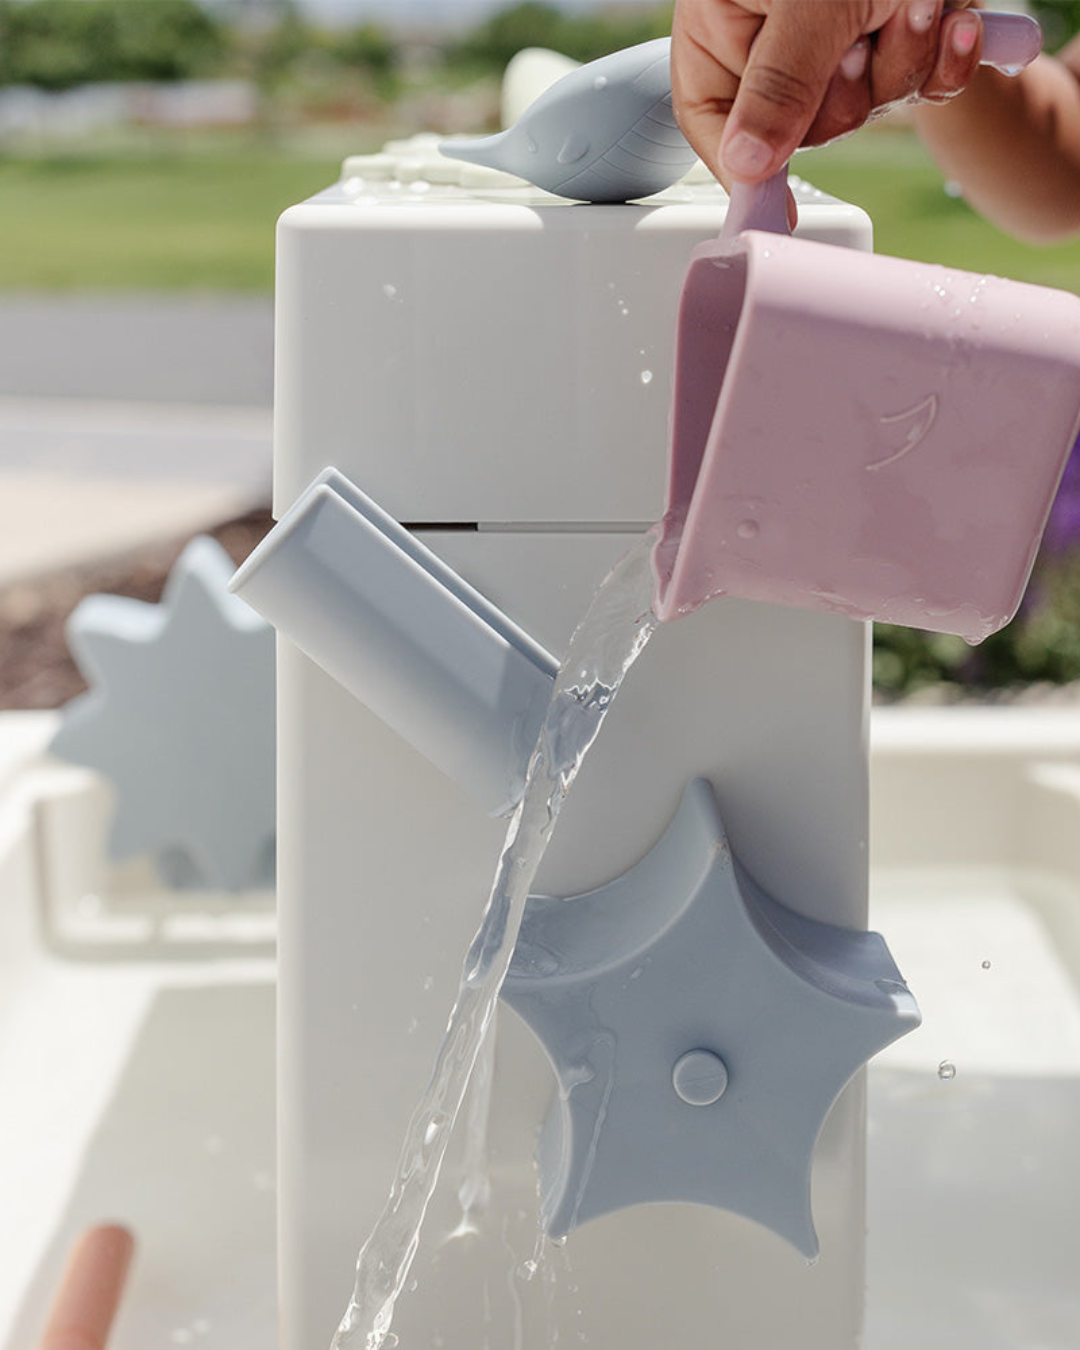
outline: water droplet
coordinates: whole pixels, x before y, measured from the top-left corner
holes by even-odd
[[[601,90],[607,87],[608,81],[606,77],[602,75],[595,77],[593,84],[593,88],[597,90]]]
[[[653,371],[646,369],[641,371],[640,376],[641,383],[644,385],[648,385],[653,380]]]
[[[755,539],[760,534],[760,527],[757,521],[751,520],[742,520],[737,526],[736,532],[739,537],[745,540]]]
[[[992,962],[988,959],[984,959],[981,964],[981,968],[984,970],[990,970]]]
[[[197,1335],[204,1335],[209,1332],[211,1324],[207,1319],[201,1318],[193,1320],[192,1327],[192,1331]]]
[[[395,299],[398,293],[397,288],[393,283],[387,283],[382,286],[382,292],[385,297],[389,299]]]
[[[173,1330],[171,1334],[171,1340],[176,1344],[188,1344],[192,1339],[192,1333],[187,1327],[178,1327]]]
[[[937,1072],[939,1079],[946,1081],[954,1079],[956,1075],[956,1068],[955,1064],[947,1060],[942,1060],[937,1067]]]
[[[535,140],[531,135],[527,134],[525,140],[526,148],[529,153],[534,154],[538,153],[539,146]]]
[[[434,986],[435,981],[433,976],[429,974],[430,975],[425,976],[422,983],[422,987],[425,992],[429,992]]]

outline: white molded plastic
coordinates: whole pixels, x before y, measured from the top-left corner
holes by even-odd
[[[649,525],[662,513],[675,317],[690,250],[717,233],[727,198],[718,185],[673,189],[646,206],[577,205],[522,187],[486,195],[450,185],[365,180],[354,189],[347,180],[284,213],[278,227],[275,354],[275,512],[282,515],[326,464],[332,464],[404,524]],[[870,222],[860,209],[800,190],[800,237],[869,248]],[[394,157],[398,172],[405,172],[405,153]]]
[[[391,178],[341,184],[285,214],[278,233],[276,499],[284,511],[330,461],[539,644],[558,656],[603,574],[662,507],[675,310],[691,248],[720,229],[726,198],[717,186],[677,187],[648,207],[575,206],[520,188],[476,189]],[[279,665],[279,1031],[281,1347],[297,1350],[328,1343],[352,1286],[357,1249],[384,1203],[406,1122],[427,1079],[505,831],[395,732],[286,640]],[[536,1244],[536,1136],[552,1098],[553,1076],[535,1039],[512,1012],[500,1014],[485,1162],[492,1196],[476,1235],[447,1240],[462,1218],[456,1190],[476,1174],[455,1145],[414,1268],[419,1287],[400,1301],[394,1327],[403,1344],[539,1348],[580,1337],[594,1350],[729,1341],[744,1350],[852,1350],[858,1341],[864,1285],[863,1099],[858,1079],[830,1112],[814,1160],[814,1210],[823,1256],[812,1270],[775,1235],[739,1216],[690,1204],[636,1206],[582,1226],[552,1269],[529,1284],[512,1273]],[[740,860],[770,894],[794,897],[807,917],[857,927],[866,920],[865,632],[843,618],[730,601],[661,627],[629,677],[574,787],[536,885],[548,895],[577,895],[627,871],[661,833],[690,777],[707,776],[724,800],[725,825]],[[867,247],[870,227],[863,213],[800,188],[802,230],[810,237]]]

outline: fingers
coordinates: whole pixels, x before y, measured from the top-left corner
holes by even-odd
[[[933,70],[936,59],[943,0],[909,0],[906,4],[884,24],[875,37],[870,86],[872,106],[877,110],[906,100],[917,94]]]
[[[682,132],[703,161],[726,184],[731,183],[720,162],[719,149],[723,132],[737,93],[747,54],[762,24],[762,17],[726,0],[677,0],[673,17],[671,67],[673,104]]]
[[[750,51],[731,111],[724,126],[720,146],[720,163],[734,179],[759,182],[780,168],[802,142],[821,111],[846,55],[860,37],[861,6],[829,3],[815,7],[814,24],[806,24],[806,0],[776,0]],[[841,102],[861,78],[839,84],[837,92]]]
[[[870,73],[870,96],[873,109],[879,111],[901,101],[950,97],[964,88],[974,74],[980,57],[982,27],[980,19],[961,5],[946,13],[941,0],[909,0],[876,34]]]
[[[784,165],[798,145],[818,145],[846,134],[895,103],[915,99],[938,101],[953,97],[971,81],[981,55],[981,22],[966,0],[834,0],[808,8],[809,0],[677,0],[672,38],[673,102],[681,127],[698,154],[722,180],[762,181]]]
[[[952,98],[964,89],[974,76],[982,54],[982,22],[971,11],[958,11],[946,14],[942,20],[937,58],[933,70],[921,87],[918,95],[921,100],[939,102]]]
[[[120,1300],[134,1249],[134,1241],[127,1229],[107,1224],[88,1230],[74,1247],[50,1313],[47,1325],[37,1350],[103,1350]]]
[[[870,74],[872,44],[868,36],[859,39],[845,54],[828,87],[820,108],[803,139],[802,145],[816,145],[824,144],[863,126],[873,111]]]

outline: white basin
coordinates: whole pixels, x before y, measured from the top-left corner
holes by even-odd
[[[83,1226],[104,1218],[128,1222],[140,1237],[139,1255],[113,1340],[115,1350],[181,1345],[232,1350],[269,1346],[275,1335],[272,918],[264,897],[155,897],[137,871],[105,878],[117,894],[78,900],[74,892],[92,889],[105,813],[98,784],[42,758],[54,722],[49,714],[5,714],[0,721],[0,1154],[0,1345],[21,1350],[34,1342],[68,1245]],[[875,714],[873,734],[872,923],[883,931],[923,1007],[925,1026],[881,1055],[870,1072],[870,1253],[867,1350],[1075,1350],[1080,1326],[1080,1261],[1072,1229],[1080,1194],[1080,711],[886,709]]]

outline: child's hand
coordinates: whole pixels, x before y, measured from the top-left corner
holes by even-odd
[[[943,100],[963,90],[978,66],[982,42],[981,20],[966,8],[972,0],[960,0],[945,10],[943,0],[676,0],[672,39],[672,80],[675,111],[683,132],[705,163],[723,180],[762,181],[784,165],[798,146],[822,144],[853,130],[893,103],[910,99]]]
[[[100,1225],[87,1231],[74,1246],[37,1350],[104,1350],[114,1317],[122,1294],[133,1252],[134,1240],[126,1229],[116,1225]]]

